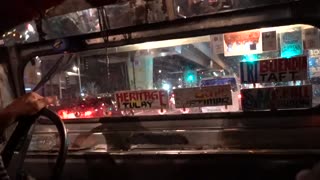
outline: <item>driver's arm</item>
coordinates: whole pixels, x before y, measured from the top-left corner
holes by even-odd
[[[35,114],[48,105],[52,104],[54,102],[54,98],[48,97],[43,97],[36,93],[29,93],[13,101],[13,102],[0,112],[0,136],[10,124],[12,124],[17,117],[22,116],[34,115]],[[2,157],[0,155],[0,180],[8,180],[10,179],[2,161]]]
[[[5,130],[17,117],[22,116],[27,116],[36,114],[38,112],[45,107],[53,103],[55,99],[51,97],[43,97],[36,93],[29,93],[13,101],[13,102],[0,112],[0,130]]]

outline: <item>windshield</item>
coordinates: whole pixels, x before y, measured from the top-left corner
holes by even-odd
[[[163,115],[253,111],[268,111],[286,109],[303,109],[310,108],[319,104],[320,89],[319,52],[319,29],[306,25],[292,25],[287,26],[264,28],[245,31],[185,38],[181,39],[174,39],[86,51],[72,54],[61,54],[35,58],[27,64],[24,74],[25,90],[29,92],[36,88],[37,92],[45,96],[55,96],[59,97],[59,103],[51,107],[64,119],[78,119],[104,117]]]

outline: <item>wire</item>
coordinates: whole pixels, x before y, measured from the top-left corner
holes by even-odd
[[[50,78],[54,75],[59,67],[59,65],[64,56],[61,56],[56,62],[53,66],[48,72],[40,81],[33,89],[32,91],[35,92],[39,90]]]
[[[104,7],[99,7],[98,10],[100,30],[101,30],[101,35],[104,41],[104,43],[106,54],[106,60],[105,58],[106,65],[107,79],[107,83],[110,84],[110,61],[108,53],[109,37],[109,31],[108,31],[110,28],[110,22],[107,14]]]

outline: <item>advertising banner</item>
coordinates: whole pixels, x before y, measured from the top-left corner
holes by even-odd
[[[276,92],[277,104],[276,104],[278,109],[297,108],[308,108],[312,107],[312,95],[313,97],[312,90],[312,85],[306,85],[302,86],[282,87],[275,88]]]
[[[277,49],[277,36],[276,31],[272,31],[268,32],[262,32],[262,43],[263,51],[276,51]]]
[[[304,45],[304,49],[315,49],[319,48],[319,32],[318,28],[307,28],[309,29],[304,29],[303,32]]]
[[[274,92],[274,88],[270,87],[271,88],[264,88],[246,89],[242,89],[241,92],[241,101],[242,107],[244,111],[255,110],[265,110],[270,109],[273,107],[275,107],[275,105],[272,105],[272,100],[271,100],[274,95],[271,94]]]
[[[224,46],[223,35],[221,34],[217,34],[219,35],[212,35],[210,36],[213,52],[215,54],[223,54],[224,52]]]
[[[241,83],[259,83],[280,82],[291,81],[302,80],[306,80],[308,77],[307,69],[308,65],[306,56],[298,56],[300,57],[295,57],[288,59],[283,58],[281,59],[275,59],[263,60],[247,62],[240,62],[240,73]]]
[[[241,90],[242,98],[242,106],[244,111],[257,110],[280,109],[303,108],[312,108],[312,85],[304,85],[302,86],[289,86],[277,87],[273,88],[273,87],[264,88],[246,89]]]
[[[200,87],[192,88],[176,89],[174,90],[175,98],[175,104],[176,108],[200,107],[215,106],[232,105],[232,101],[231,86],[229,85],[222,85],[220,86],[216,86]]]
[[[115,93],[115,97],[117,104],[117,105],[120,110],[133,109],[137,109],[141,110],[148,109],[166,109],[168,106],[168,95],[167,91],[161,90],[141,90],[137,91],[120,91]]]
[[[260,30],[252,30],[250,31],[244,31],[240,32],[228,33],[224,34],[224,55],[227,56],[234,56],[251,54],[255,54],[262,53],[261,33]]]
[[[287,31],[280,34],[281,55],[281,57],[287,57],[298,56],[303,54],[303,48],[302,33],[301,28],[291,28],[293,29],[288,29]]]

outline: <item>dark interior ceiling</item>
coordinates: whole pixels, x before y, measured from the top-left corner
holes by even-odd
[[[104,5],[112,4],[117,2],[120,0],[2,0],[0,8],[0,34],[2,34],[15,26],[20,24],[31,20],[41,16],[45,17],[48,16],[54,16],[85,9],[92,7],[96,7]]]

